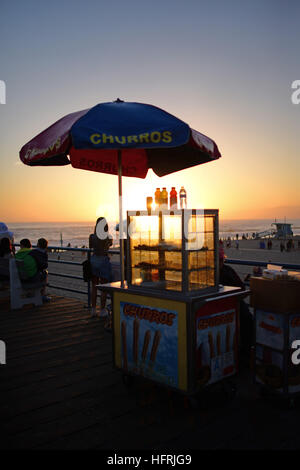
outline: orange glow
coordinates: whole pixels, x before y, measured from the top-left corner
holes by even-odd
[[[226,219],[280,217],[299,217],[300,198],[295,174],[290,175],[290,184],[286,184],[284,191],[278,191],[281,178],[279,169],[267,183],[263,174],[255,174],[254,170],[248,168],[246,178],[240,165],[236,165],[235,173],[231,170],[233,161],[228,165],[225,158],[218,161],[159,178],[150,169],[145,180],[132,178],[123,178],[123,210],[124,218],[127,210],[146,210],[146,196],[153,196],[156,188],[166,186],[168,191],[175,185],[178,194],[182,184],[187,192],[187,203],[189,208],[208,208],[220,210],[220,218]],[[27,221],[93,221],[100,216],[104,216],[109,220],[118,220],[118,178],[114,176],[68,168],[33,168],[18,166],[14,179],[1,181],[1,220],[8,222]]]
[[[254,141],[250,139],[251,123],[245,132],[235,132],[238,125],[236,118],[229,122],[226,116],[218,115],[218,120],[208,112],[205,119],[206,127],[203,131],[217,142],[223,157],[213,162],[197,166],[159,178],[151,169],[145,179],[124,177],[122,181],[123,185],[123,214],[125,219],[126,210],[146,210],[146,196],[154,196],[156,188],[166,187],[169,193],[174,185],[179,196],[180,187],[184,186],[187,192],[187,207],[192,208],[220,209],[220,219],[272,218],[278,217],[300,218],[300,195],[299,186],[300,162],[290,150],[293,160],[281,158],[285,151],[285,142],[275,141],[266,130],[266,137],[258,133]],[[69,166],[63,167],[29,167],[22,164],[9,155],[7,162],[14,159],[15,165],[1,164],[1,182],[0,186],[1,218],[4,222],[33,221],[93,221],[99,216],[104,216],[109,220],[119,220],[118,197],[118,176],[74,169]],[[190,119],[192,127],[202,130],[203,124],[195,115],[194,120]],[[290,139],[289,144],[291,148],[298,143]]]

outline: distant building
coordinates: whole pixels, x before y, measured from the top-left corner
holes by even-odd
[[[285,223],[273,223],[271,224],[276,226],[276,229],[275,238],[289,238],[293,236],[293,232],[291,228],[291,225],[293,224]]]

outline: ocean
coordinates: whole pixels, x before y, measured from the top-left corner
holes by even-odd
[[[45,222],[23,223],[20,222],[16,223],[7,223],[8,229],[14,233],[14,239],[17,244],[23,238],[28,238],[34,246],[39,238],[43,237],[47,239],[50,246],[66,246],[70,243],[71,247],[78,247],[87,246],[89,236],[94,230],[94,222]],[[243,234],[248,235],[250,238],[253,232],[262,232],[271,228],[271,224],[275,221],[272,219],[244,219],[240,220],[219,220],[219,237],[223,239],[228,237],[235,238],[237,233],[241,239]],[[294,235],[300,235],[300,219],[290,219],[285,221],[292,224],[292,228]],[[113,237],[114,245],[118,245],[118,239],[116,229],[116,221],[108,222],[110,232]],[[283,220],[277,220],[277,222],[283,222]]]

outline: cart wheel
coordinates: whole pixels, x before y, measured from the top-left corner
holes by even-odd
[[[295,403],[295,399],[293,398],[288,398],[287,401],[286,405],[288,410],[294,409],[296,405]]]
[[[123,384],[127,387],[131,387],[133,385],[134,381],[134,380],[133,376],[127,374],[123,374],[122,377]]]
[[[190,408],[194,409],[198,409],[199,407],[199,400],[195,397],[188,397],[188,401]]]
[[[264,386],[260,386],[259,389],[259,394],[261,398],[268,398],[272,395],[270,391]]]
[[[207,409],[210,405],[210,397],[207,391],[205,390],[201,391],[203,392],[198,393],[196,397],[197,403],[197,407],[203,410]]]
[[[237,393],[237,387],[235,383],[230,381],[231,382],[225,382],[223,385],[223,390],[227,399],[229,400],[233,400],[236,397]]]

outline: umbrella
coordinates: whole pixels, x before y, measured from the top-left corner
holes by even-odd
[[[155,106],[143,103],[127,102],[118,99],[113,102],[100,103],[91,108],[69,114],[59,120],[24,145],[20,152],[20,158],[23,163],[32,166],[42,165],[46,166],[71,164],[75,168],[111,174],[118,174],[119,190],[119,220],[121,238],[123,235],[122,202],[122,175],[141,178],[145,178],[149,167],[159,176],[163,176],[173,172],[218,159],[221,155],[215,142],[201,133],[190,128],[188,124],[169,113]],[[120,245],[121,271],[121,281],[123,286],[124,278],[123,239]]]

